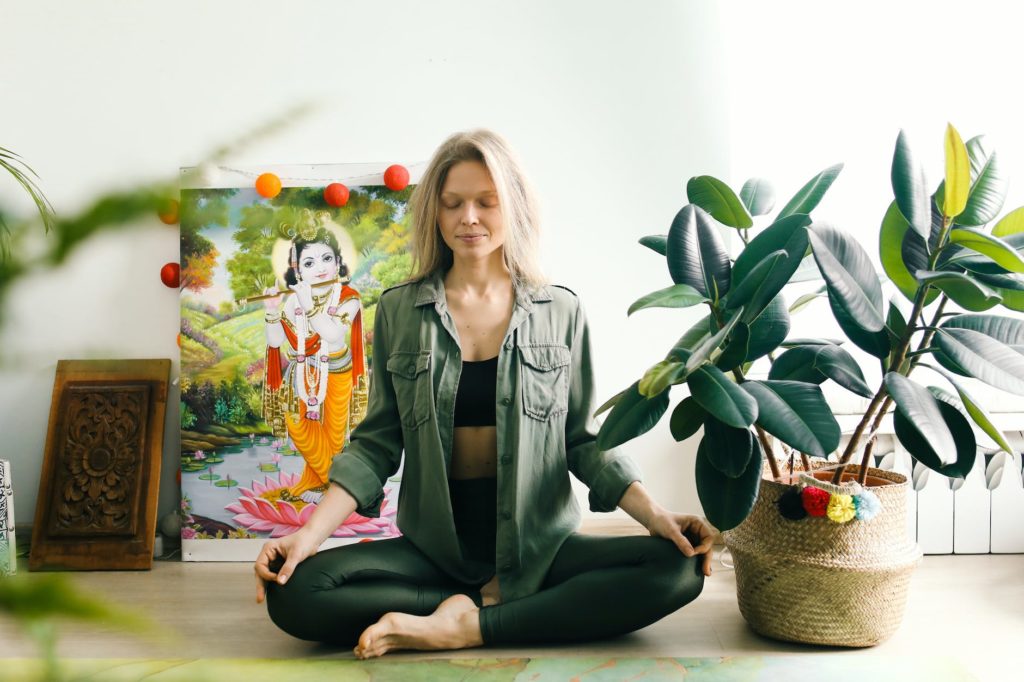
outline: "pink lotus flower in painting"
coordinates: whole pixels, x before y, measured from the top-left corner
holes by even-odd
[[[226,510],[235,514],[232,520],[251,531],[270,531],[270,537],[281,537],[292,533],[302,527],[315,510],[317,505],[297,503],[278,499],[274,501],[265,498],[263,494],[298,484],[300,475],[281,472],[277,478],[266,477],[263,483],[254,480],[251,488],[239,488],[242,494],[235,503],[225,506]],[[331,537],[355,537],[359,535],[372,535],[393,536],[398,534],[394,521],[397,508],[387,491],[380,518],[369,518],[355,513],[351,514],[339,528],[334,531]]]
[[[201,461],[205,459],[205,454],[203,450],[197,450],[194,454],[194,459],[198,461]]]
[[[181,527],[181,539],[195,539],[196,535],[196,530],[187,526]]]

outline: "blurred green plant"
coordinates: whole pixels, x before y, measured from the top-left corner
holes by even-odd
[[[51,574],[18,575],[0,578],[0,614],[13,620],[38,644],[45,667],[45,681],[50,682],[62,679],[56,650],[58,620],[74,620],[112,628],[141,635],[155,635],[170,636],[166,630],[149,619],[139,615],[116,607],[82,592],[63,575]]]
[[[169,198],[179,196],[179,179],[177,175],[101,195],[76,214],[65,214],[55,211],[37,183],[38,175],[16,154],[0,146],[0,164],[30,195],[37,208],[37,215],[17,220],[0,205],[0,324],[2,324],[5,309],[3,302],[10,287],[19,279],[36,270],[60,265],[82,244],[91,237],[104,231],[138,227],[140,218],[155,216]],[[303,103],[217,148],[212,154],[197,165],[197,169],[219,162],[231,154],[296,122],[314,111],[312,103]],[[32,240],[36,236],[39,220],[43,223],[47,237],[40,248]]]

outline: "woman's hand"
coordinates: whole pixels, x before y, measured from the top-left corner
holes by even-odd
[[[279,309],[281,302],[281,298],[279,290],[275,287],[271,287],[263,290],[263,294],[273,296],[273,298],[268,298],[263,300],[263,304],[267,312],[274,313]]]
[[[705,576],[711,576],[712,546],[718,531],[700,517],[662,510],[652,515],[646,525],[651,535],[665,538],[673,542],[685,556],[689,557],[699,554],[704,554],[702,569]]]
[[[300,562],[317,553],[319,544],[305,532],[299,530],[285,537],[273,539],[264,544],[256,561],[254,567],[258,585],[256,599],[257,603],[262,603],[266,596],[266,582],[276,582],[281,585],[285,584]]]
[[[300,305],[306,314],[313,310],[314,305],[311,286],[306,281],[298,281],[295,285],[291,285],[290,288],[295,294]]]

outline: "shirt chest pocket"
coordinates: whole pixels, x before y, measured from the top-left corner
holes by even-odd
[[[570,352],[567,346],[554,344],[538,345],[523,344],[519,348],[522,369],[520,377],[523,405],[526,414],[538,420],[546,420],[561,414],[565,414],[568,410]]]
[[[391,376],[402,426],[411,429],[415,429],[428,420],[432,410],[431,379],[429,369],[431,357],[431,350],[419,351],[392,351],[387,360],[387,369]]]

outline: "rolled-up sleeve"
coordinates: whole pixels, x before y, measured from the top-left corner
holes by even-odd
[[[597,447],[596,438],[599,426],[593,415],[595,407],[595,392],[589,329],[582,306],[578,300],[571,354],[569,392],[569,407],[566,423],[566,454],[570,471],[589,488],[589,508],[595,512],[608,512],[614,510],[631,482],[642,480],[641,470],[633,460],[616,449],[602,451]]]
[[[366,415],[360,424],[352,431],[348,445],[334,457],[328,479],[348,491],[358,503],[356,512],[367,517],[376,518],[380,516],[380,508],[384,497],[383,484],[399,469],[403,448],[402,434],[394,390],[386,365],[389,349],[388,327],[383,296],[378,303],[374,325],[373,350],[373,370]]]

